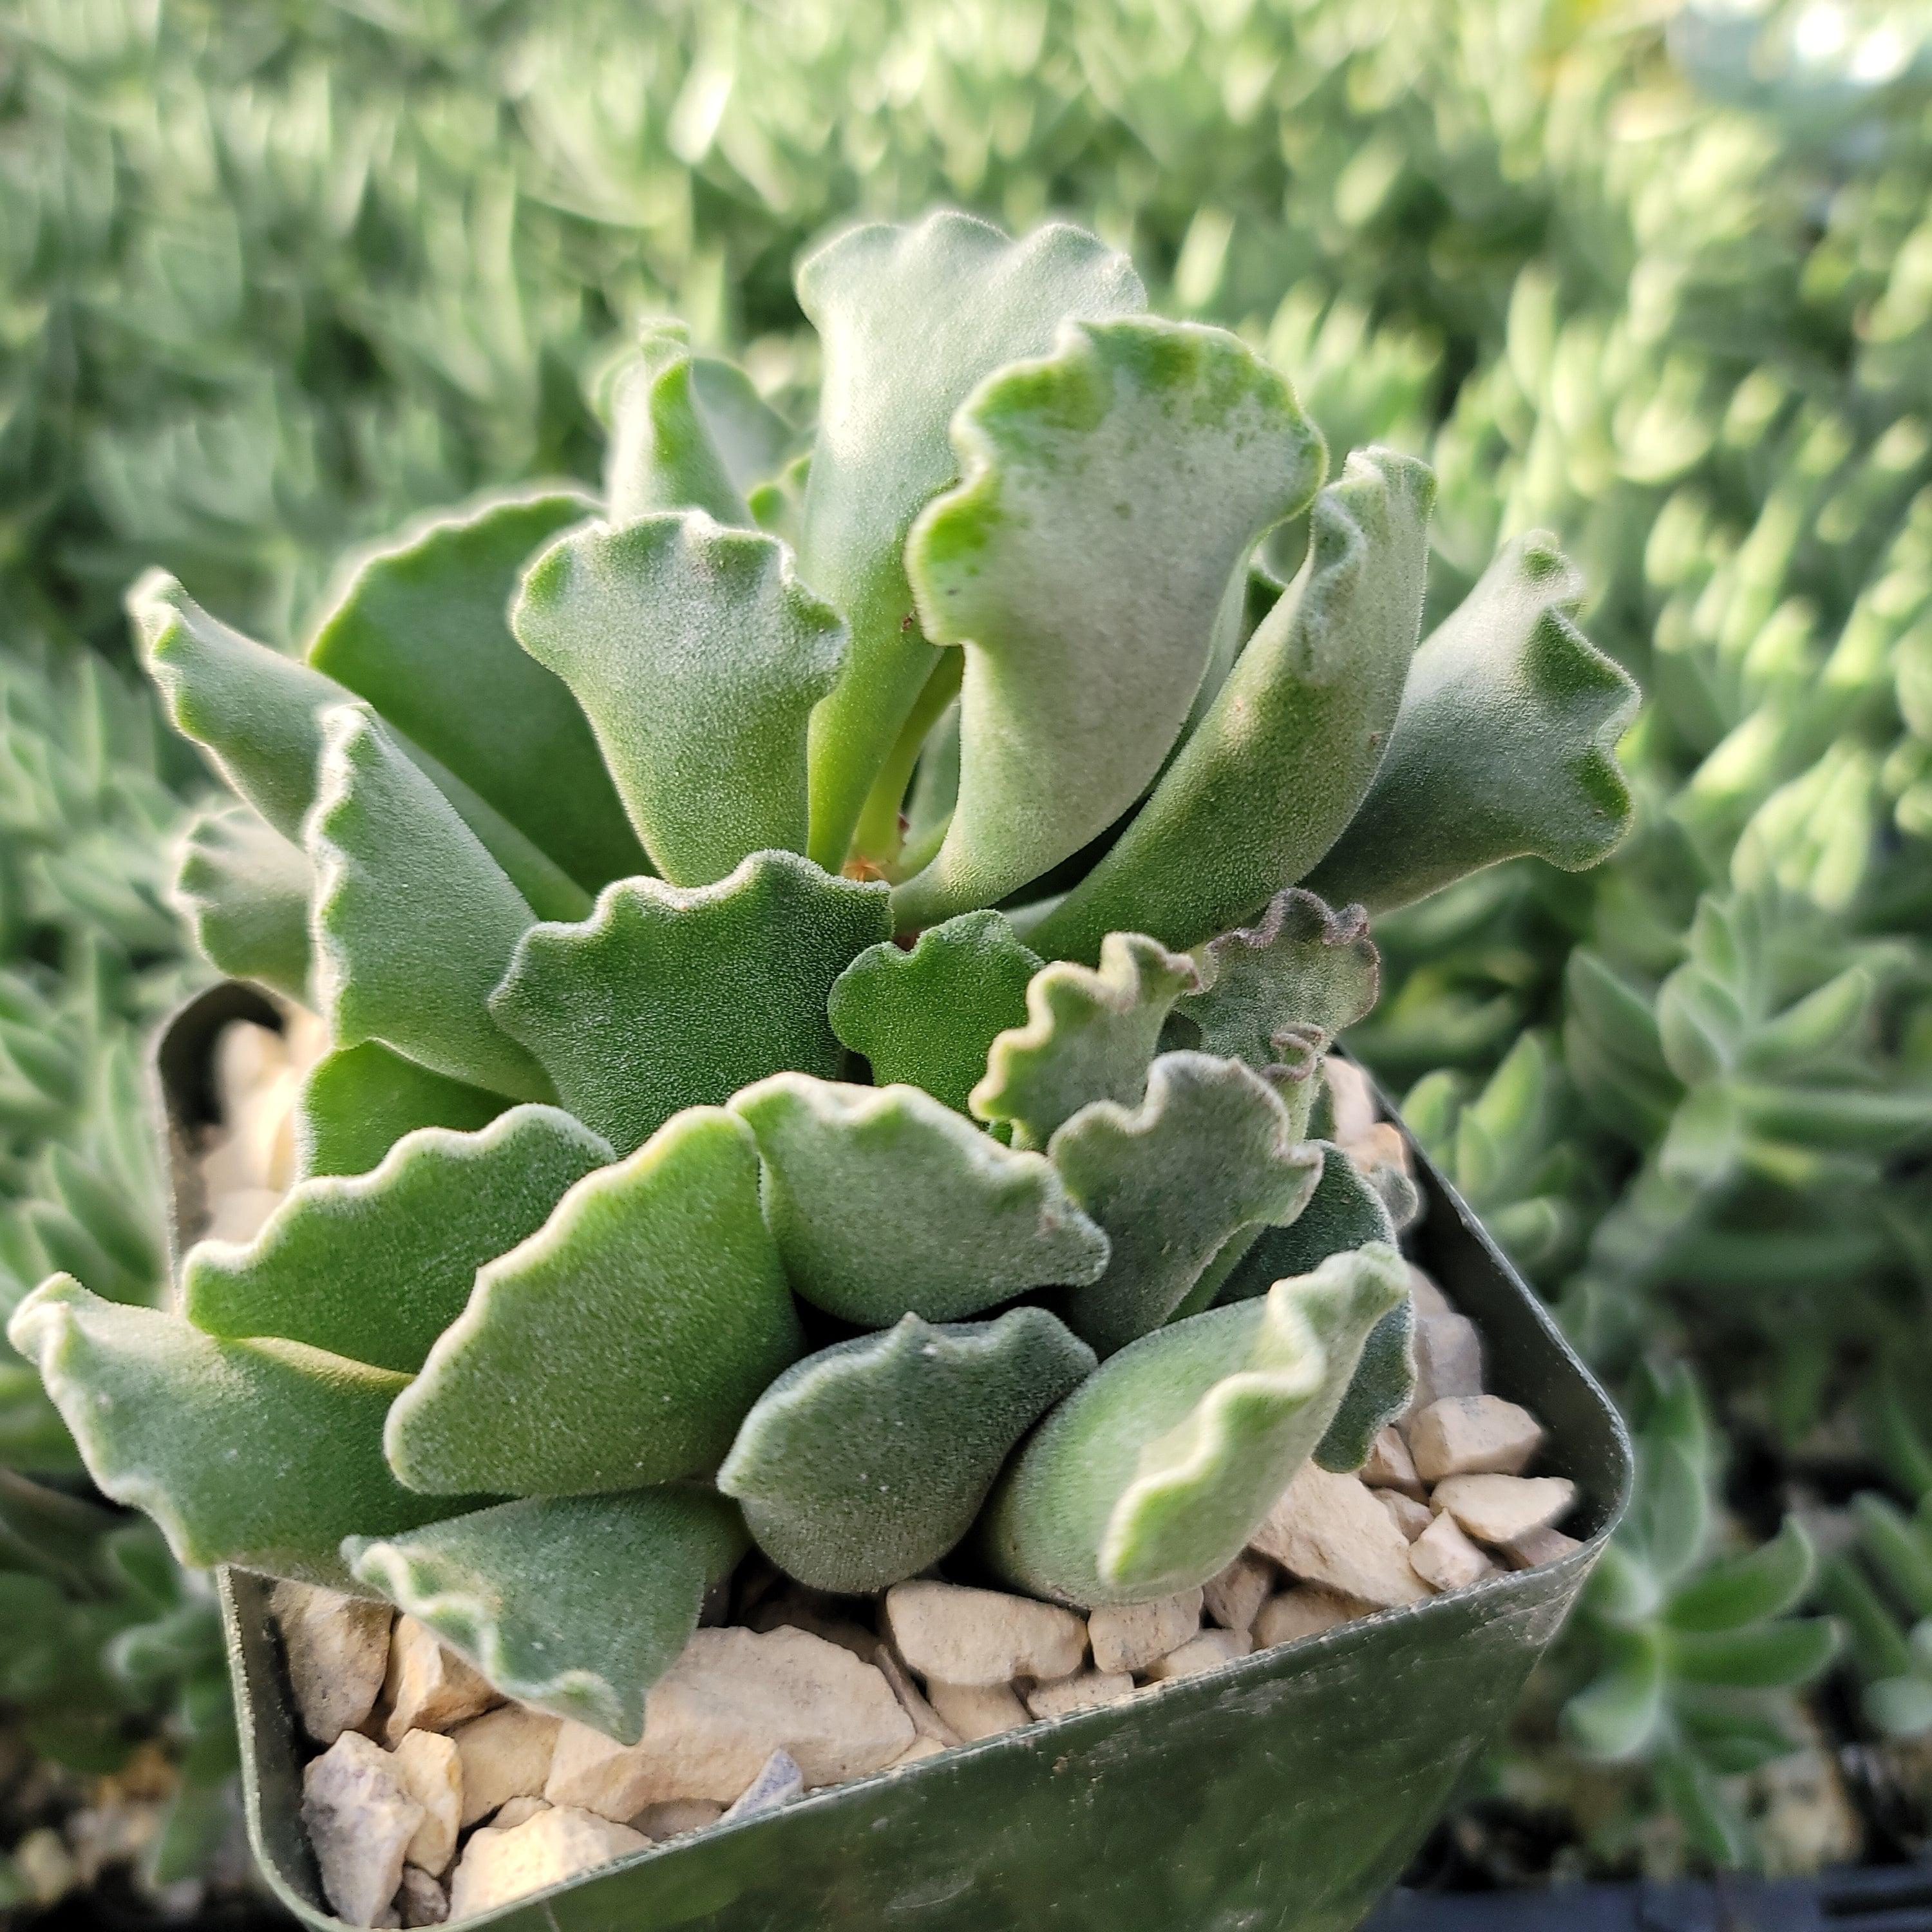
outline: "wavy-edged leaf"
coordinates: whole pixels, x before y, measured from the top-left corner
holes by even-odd
[[[838,615],[796,580],[786,547],[764,532],[724,528],[700,510],[650,514],[619,527],[597,524],[558,539],[530,568],[510,620],[530,658],[556,674],[582,706],[628,815],[658,871],[678,886],[706,886],[725,876],[749,853],[767,848],[802,852],[807,842],[806,729],[812,709],[832,686],[845,644]]]
[[[1407,1298],[1382,1318],[1370,1333],[1345,1397],[1312,1456],[1319,1466],[1336,1473],[1348,1473],[1361,1468],[1376,1437],[1407,1408],[1414,1394],[1417,1376],[1412,1345],[1415,1318],[1412,1298]]]
[[[355,1046],[336,1048],[317,1060],[304,1079],[294,1112],[298,1171],[303,1178],[364,1174],[374,1168],[404,1135],[430,1126],[470,1133],[484,1128],[511,1104],[506,1097],[438,1074],[373,1040]]]
[[[1333,1421],[1370,1329],[1407,1294],[1406,1267],[1393,1248],[1375,1246],[1332,1258],[1312,1275],[1277,1284],[1264,1298],[1214,1310],[1144,1336],[1108,1360],[1040,1424],[1003,1476],[983,1519],[985,1553],[1008,1581],[1030,1592],[1084,1604],[1146,1600],[1204,1582],[1236,1556]]]
[[[1395,1243],[1396,1226],[1382,1197],[1342,1150],[1331,1142],[1316,1142],[1323,1160],[1320,1177],[1302,1212],[1286,1226],[1264,1228],[1226,1276],[1217,1298],[1222,1304],[1264,1294],[1276,1280],[1312,1271],[1328,1256],[1375,1242]]]
[[[519,647],[506,614],[524,566],[558,532],[594,513],[593,501],[576,490],[553,490],[494,500],[460,513],[434,518],[365,559],[318,630],[308,651],[309,663],[370,704],[391,726],[472,788],[587,892],[643,868],[644,858],[575,700],[558,680]]]
[[[1027,987],[1045,962],[1017,938],[1005,916],[990,910],[965,914],[921,933],[909,951],[888,941],[869,948],[852,962],[834,984],[827,1005],[830,1024],[844,1046],[867,1058],[874,1083],[914,1084],[963,1114],[973,1088],[983,1076],[992,1042],[1001,1032],[1024,1025],[1027,1018]]]
[[[1585,638],[1568,616],[1581,588],[1578,574],[1544,532],[1532,532],[1507,545],[1457,610],[1418,650],[1384,758],[1359,812],[1306,883],[1332,904],[1358,900],[1375,914],[1414,901],[1469,873],[1508,858],[1532,854],[1567,870],[1583,869],[1601,860],[1628,829],[1630,796],[1613,748],[1639,700],[1630,676]]]
[[[1783,1615],[1796,1606],[1808,1592],[1816,1569],[1815,1551],[1810,1539],[1797,1516],[1786,1517],[1774,1538],[1744,1555],[1713,1564],[1671,1596],[1664,1619],[1673,1630],[1722,1633]]]
[[[182,1312],[206,1333],[229,1340],[273,1335],[399,1372],[418,1370],[435,1340],[464,1309],[478,1269],[536,1232],[569,1187],[614,1157],[608,1144],[558,1108],[521,1106],[473,1135],[428,1127],[399,1140],[374,1172],[349,1178],[316,1178],[297,1184],[250,1244],[206,1240],[189,1252],[182,1269]]]
[[[467,1658],[503,1694],[632,1744],[642,1736],[645,1693],[682,1652],[697,1626],[706,1594],[734,1569],[748,1543],[736,1509],[710,1490],[677,1485],[609,1495],[522,1499],[449,1519],[405,1536],[348,1538],[342,1556],[356,1576]]]
[[[364,705],[343,705],[325,714],[318,796],[307,826],[307,848],[317,880],[313,921],[316,992],[335,1042],[346,1046],[375,1038],[446,1076],[524,1100],[546,1101],[554,1097],[543,1070],[524,1047],[497,1027],[486,1004],[534,916],[520,894],[430,781],[398,748]]]
[[[382,1456],[383,1418],[407,1378],[288,1341],[218,1341],[172,1315],[101,1301],[68,1276],[55,1276],[22,1304],[8,1327],[12,1346],[34,1360],[102,1492],[154,1517],[181,1562],[197,1568],[226,1563],[340,1588],[356,1588],[337,1554],[345,1534],[406,1531],[449,1512],[448,1500],[416,1495],[398,1484]]]
[[[1420,630],[1433,478],[1424,464],[1384,448],[1352,454],[1341,479],[1318,494],[1311,514],[1309,551],[1299,575],[1250,638],[1201,722],[1190,734],[1138,814],[1107,854],[1036,930],[1036,944],[1052,954],[1090,958],[1108,929],[1143,929],[1178,947],[1190,947],[1250,916],[1282,886],[1304,877],[1335,842],[1369,791],[1394,727]]]
[[[1066,1295],[1061,1305],[1069,1325],[1106,1356],[1166,1322],[1216,1255],[1241,1230],[1256,1223],[1291,1222],[1309,1201],[1321,1173],[1322,1155],[1299,1138],[1287,1110],[1273,1086],[1239,1060],[1178,1052],[1153,1060],[1142,1102],[1132,1110],[1108,1100],[1088,1104],[1053,1133],[1048,1152],[1072,1199],[1104,1230],[1112,1251],[1103,1274]]]
[[[1143,794],[1176,740],[1207,669],[1217,616],[1262,531],[1305,506],[1321,482],[1324,446],[1285,381],[1234,335],[1201,325],[1135,318],[1064,325],[1052,356],[1005,368],[976,391],[953,424],[964,481],[922,512],[908,543],[907,560],[927,637],[964,649],[958,798],[938,854],[894,895],[900,923],[919,925],[1007,896],[1096,838]]]
[[[1144,308],[1145,292],[1128,259],[1078,229],[1055,223],[1016,242],[976,218],[946,210],[910,226],[863,225],[838,236],[806,259],[797,273],[799,302],[820,336],[824,361],[818,432],[807,481],[800,544],[802,574],[848,618],[852,641],[839,682],[812,722],[811,856],[837,872],[874,778],[933,668],[938,653],[916,631],[904,554],[914,516],[956,472],[947,430],[956,409],[986,375],[1017,358],[1046,353],[1063,320],[1131,314]]]
[[[721,1105],[743,1086],[787,1069],[836,1078],[842,1051],[825,1012],[831,986],[861,950],[888,937],[890,914],[884,886],[831,877],[794,854],[754,853],[717,885],[683,890],[652,879],[620,882],[605,890],[590,919],[574,926],[538,926],[525,936],[490,1009],[505,1030],[536,1054],[569,1111],[626,1154],[685,1107]]]
[[[237,805],[199,814],[190,822],[181,842],[172,896],[203,956],[223,974],[268,986],[300,1002],[306,1000],[311,953],[307,918],[314,878],[305,855],[248,807]]]
[[[1754,1689],[1793,1688],[1813,1680],[1836,1654],[1840,1641],[1839,1627],[1830,1617],[1792,1618],[1738,1629],[1689,1632],[1672,1630],[1666,1643],[1670,1668],[1678,1676],[1691,1683]]]
[[[721,1489],[738,1500],[759,1547],[788,1573],[811,1587],[852,1594],[881,1590],[934,1564],[965,1536],[1006,1458],[1026,1430],[1093,1370],[1094,1354],[1043,1309],[1028,1306],[987,1322],[934,1327],[910,1314],[890,1330],[835,1345],[794,1364],[773,1383],[747,1416],[717,1478]]]
[[[812,1304],[863,1327],[884,1328],[911,1313],[941,1322],[976,1313],[1036,1286],[1093,1280],[1108,1262],[1108,1238],[1071,1198],[1054,1166],[1041,1154],[1011,1150],[917,1088],[850,1086],[784,1072],[742,1090],[729,1104],[755,1134],[765,1168],[763,1206],[794,1290]]]
[[[1058,962],[1036,974],[1027,987],[1025,1024],[998,1034],[988,1052],[986,1073],[968,1096],[971,1112],[981,1120],[1011,1123],[1016,1146],[1044,1148],[1054,1131],[1082,1106],[1100,1100],[1132,1108],[1140,1102],[1162,1027],[1177,998],[1199,983],[1193,962],[1139,934],[1114,934],[1103,944],[1097,968]]]
[[[713,1466],[724,1454],[743,1416],[771,1379],[801,1352],[802,1337],[776,1248],[759,1212],[759,1157],[750,1130],[723,1109],[695,1107],[676,1116],[632,1156],[578,1183],[534,1236],[480,1270],[468,1306],[431,1348],[422,1372],[391,1411],[385,1437],[392,1468],[412,1488],[440,1494],[482,1488],[520,1496],[632,1489],[687,1476]]]

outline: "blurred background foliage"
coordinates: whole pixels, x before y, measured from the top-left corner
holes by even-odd
[[[1134,253],[1162,308],[1240,328],[1295,380],[1336,452],[1377,438],[1428,456],[1441,475],[1432,597],[1456,599],[1503,536],[1546,525],[1586,567],[1591,632],[1640,677],[1648,702],[1625,748],[1642,802],[1638,830],[1611,864],[1580,878],[1504,866],[1384,924],[1386,996],[1352,1042],[1622,1397],[1641,1432],[1644,1498],[1452,1845],[1483,1876],[1664,1869],[1699,1860],[1792,1868],[1915,1844],[1932,1806],[1932,20],[1921,5],[1864,0],[14,0],[0,16],[0,1304],[55,1264],[134,1299],[157,1292],[164,1267],[158,1182],[141,1114],[140,1034],[192,977],[165,895],[169,831],[201,782],[128,676],[119,594],[150,563],[256,634],[298,642],[344,550],[488,484],[596,470],[598,376],[640,315],[674,311],[785,405],[812,374],[789,275],[802,245],[851,216],[962,204],[1018,227],[1064,212]],[[68,1714],[120,1754],[59,1754],[42,1688],[0,1682],[11,1725],[0,1761],[0,1898],[46,1898],[88,1876],[73,1856],[85,1780],[155,1761],[181,1816],[140,1854],[176,1902],[221,1836],[220,1759],[193,1579],[158,1610],[153,1561],[48,1564],[0,1522],[0,1583],[67,1631]],[[0,1358],[0,1461],[56,1485],[73,1479],[68,1446],[20,1364]],[[177,1615],[180,1642],[130,1645],[127,1632]]]

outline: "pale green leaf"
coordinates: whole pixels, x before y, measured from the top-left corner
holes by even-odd
[[[298,1001],[306,1001],[310,956],[307,916],[314,877],[304,854],[246,806],[233,806],[196,815],[182,837],[173,890],[174,901],[188,920],[200,951],[221,974],[269,986]]]
[[[1666,1622],[1674,1629],[1687,1631],[1726,1631],[1783,1615],[1798,1605],[1808,1593],[1816,1569],[1813,1542],[1797,1516],[1787,1516],[1773,1538],[1744,1555],[1714,1562],[1671,1595],[1666,1612]]]
[[[510,1104],[505,1097],[436,1073],[373,1040],[355,1046],[335,1048],[322,1057],[304,1077],[294,1113],[298,1169],[302,1176],[362,1174],[374,1168],[403,1136],[421,1128],[440,1127],[469,1132],[484,1127]]]
[[[1396,1228],[1382,1198],[1342,1150],[1331,1142],[1317,1142],[1323,1160],[1320,1178],[1302,1212],[1287,1226],[1264,1228],[1226,1276],[1218,1298],[1223,1303],[1264,1294],[1277,1280],[1310,1272],[1329,1256],[1375,1242],[1395,1243]]]

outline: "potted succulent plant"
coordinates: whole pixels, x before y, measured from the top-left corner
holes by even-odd
[[[433,523],[361,562],[301,662],[249,642],[160,580],[132,596],[149,670],[173,717],[238,795],[188,836],[181,886],[210,961],[319,1015],[328,1040],[295,1106],[298,1180],[254,1240],[190,1247],[168,1311],[118,1307],[56,1276],[14,1319],[103,1490],[153,1514],[184,1562],[223,1567],[258,1853],[288,1904],[314,1925],[494,1906],[506,1924],[592,1925],[1347,1925],[1394,1872],[1556,1628],[1620,1503],[1628,1462],[1615,1417],[1481,1232],[1425,1166],[1418,1202],[1394,1128],[1367,1131],[1328,1052],[1375,997],[1368,916],[1508,856],[1587,866],[1621,836],[1629,808],[1611,748],[1635,692],[1570,621],[1576,578],[1547,540],[1518,539],[1419,648],[1432,478],[1414,460],[1372,448],[1324,488],[1324,447],[1283,379],[1232,334],[1152,317],[1125,258],[1060,225],[1016,242],[974,219],[849,232],[805,262],[799,292],[824,341],[824,390],[808,453],[741,374],[656,326],[618,377],[604,498],[561,488],[491,501]],[[405,1874],[468,1763],[441,1856],[484,1817],[477,1769],[427,1713],[447,1693],[442,1720],[543,1726],[547,1781],[476,1833],[501,1864],[526,1828],[560,1884],[521,1904],[482,1882],[390,1894],[332,1871],[325,1837],[346,1817]],[[1357,1508],[1377,1457],[1396,1572],[1291,1588],[1270,1647],[1244,1656],[1274,1561],[1320,1580],[1282,1498],[1333,1479]],[[291,1663],[312,1614],[351,1648],[379,1621],[378,1683],[308,1766],[266,1603],[274,1578]],[[1396,1239],[1423,1207],[1410,1248],[1482,1336],[1495,1396],[1415,1387],[1414,1274]],[[206,1117],[208,1034],[259,997],[226,988],[164,1049],[175,1125]],[[1580,1540],[1549,1539],[1536,1480],[1581,1498]],[[752,1690],[818,1712],[760,1730]],[[876,1633],[836,1613],[886,1593]],[[193,1172],[178,1187],[184,1235],[199,1232]],[[1519,1478],[1538,1441],[1554,1478]]]

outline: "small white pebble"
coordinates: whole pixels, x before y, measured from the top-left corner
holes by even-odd
[[[1095,1670],[1103,1674],[1132,1673],[1145,1670],[1157,1659],[1173,1652],[1196,1634],[1200,1627],[1204,1592],[1198,1588],[1144,1604],[1096,1606],[1088,1612],[1088,1625]]]
[[[971,1742],[1020,1727],[1029,1721],[1029,1714],[1010,1684],[960,1686],[929,1678],[926,1693],[942,1720],[964,1742]]]
[[[1254,1552],[1244,1551],[1204,1586],[1204,1607],[1208,1616],[1220,1628],[1244,1632],[1250,1631],[1259,1610],[1274,1588],[1276,1572],[1272,1563]]]
[[[1418,1576],[1438,1592],[1465,1587],[1496,1572],[1496,1566],[1462,1532],[1453,1517],[1446,1513],[1438,1515],[1426,1531],[1409,1547],[1409,1558]]]
[[[1209,1672],[1250,1654],[1253,1646],[1250,1639],[1242,1633],[1218,1629],[1205,1630],[1172,1652],[1156,1660],[1145,1674],[1151,1682],[1165,1682]]]
[[[1544,1437],[1542,1427],[1527,1410],[1501,1397],[1489,1394],[1441,1399],[1420,1411],[1408,1424],[1406,1438],[1419,1475],[1430,1485],[1457,1475],[1484,1473],[1520,1474],[1537,1453]]]
[[[1394,1490],[1378,1489],[1372,1492],[1402,1534],[1406,1540],[1412,1543],[1428,1528],[1435,1515],[1427,1503]]]
[[[1262,1650],[1319,1633],[1372,1612],[1374,1606],[1316,1585],[1300,1585],[1270,1598],[1258,1614],[1253,1631],[1255,1648]]]
[[[1046,1719],[1100,1706],[1132,1695],[1135,1688],[1132,1676],[1126,1672],[1084,1672],[1055,1682],[1031,1684],[1023,1693],[1026,1706],[1036,1719]]]

